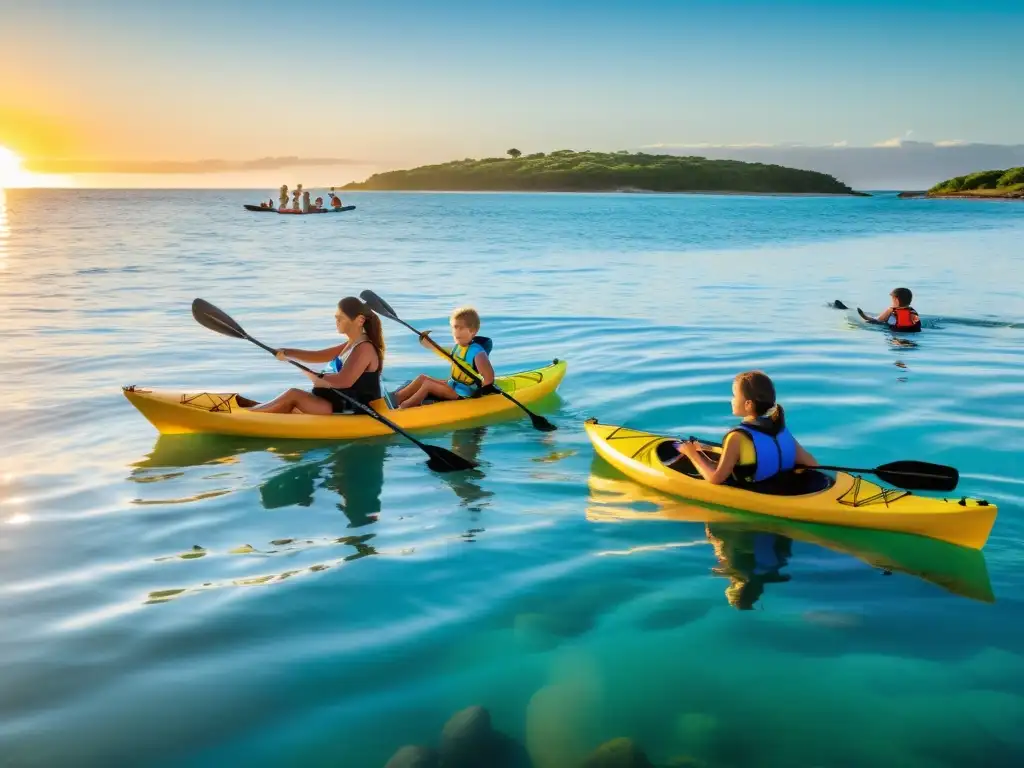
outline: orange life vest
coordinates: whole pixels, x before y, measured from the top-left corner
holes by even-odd
[[[920,319],[915,310],[911,307],[897,307],[892,310],[892,317],[896,320],[892,327],[895,330],[911,331],[920,329]]]

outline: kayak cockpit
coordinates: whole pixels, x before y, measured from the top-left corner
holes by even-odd
[[[799,496],[819,493],[833,486],[835,481],[831,475],[817,470],[805,470],[784,472],[771,479],[757,483],[739,483],[731,479],[722,485],[741,488],[751,492],[777,496]],[[694,479],[702,480],[702,477],[689,459],[678,452],[675,440],[667,439],[660,442],[655,450],[658,459],[664,466]],[[713,460],[720,452],[719,447],[706,446],[708,457]]]

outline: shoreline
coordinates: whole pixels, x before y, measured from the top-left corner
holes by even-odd
[[[869,193],[855,191],[850,193],[834,192],[751,192],[727,190],[690,190],[663,192],[653,190],[626,188],[608,190],[613,193],[632,194],[679,194],[702,195],[747,196],[780,197],[872,197]]]
[[[1024,201],[1024,194],[972,194],[968,192],[950,193],[939,193],[933,194],[925,192],[900,192],[897,197],[904,199],[962,199],[979,200],[1002,201]]]

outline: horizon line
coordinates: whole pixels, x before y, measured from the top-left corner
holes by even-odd
[[[384,162],[378,159],[364,159],[329,157],[276,156],[269,155],[260,158],[236,160],[213,158],[186,160],[117,160],[41,157],[23,157],[22,164],[25,170],[32,173],[50,175],[210,175],[222,173],[251,173],[320,166],[356,166],[391,167],[395,161]],[[1024,143],[1006,144],[957,140],[922,141],[899,137],[867,145],[852,145],[844,141],[821,144],[794,142],[765,143],[755,142],[733,144],[716,143],[660,142],[641,145],[635,149],[605,150],[568,150],[578,153],[586,152],[652,154],[644,150],[768,150],[807,149],[843,151],[884,150],[927,147],[942,150],[959,150],[982,147],[1013,149],[1024,148]],[[545,154],[567,150],[563,149],[546,150]],[[493,157],[505,157],[503,153]]]

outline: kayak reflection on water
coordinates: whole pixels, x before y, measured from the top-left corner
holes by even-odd
[[[386,438],[367,439],[337,447],[310,441],[269,441],[260,439],[194,435],[161,436],[148,456],[133,463],[129,479],[147,491],[140,503],[155,503],[167,494],[167,486],[183,486],[193,493],[187,497],[175,497],[175,502],[197,500],[229,492],[222,487],[224,474],[218,467],[232,465],[245,474],[240,458],[246,454],[266,454],[287,465],[259,485],[260,502],[266,510],[312,505],[318,489],[335,493],[339,499],[337,506],[349,521],[345,528],[360,528],[375,522],[380,514],[384,472],[388,443]],[[255,557],[249,567],[256,573],[149,592],[145,604],[160,604],[211,589],[257,586],[282,582],[297,575],[320,572],[378,553],[372,542],[376,533],[334,535],[312,539],[285,537],[266,542],[248,542],[219,551],[231,557]],[[328,555],[309,564],[280,571],[265,569],[266,556],[322,548]],[[200,560],[215,551],[196,544],[186,551],[158,556],[156,560]],[[338,556],[337,545],[353,550]],[[217,488],[213,491],[202,487],[215,480]],[[194,467],[195,472],[167,471]],[[248,490],[252,485],[243,481],[241,490]],[[257,468],[266,460],[256,456]],[[217,467],[211,475],[206,468]],[[319,507],[325,508],[323,495]]]
[[[268,510],[297,506],[311,507],[317,488],[335,492],[339,498],[338,507],[348,520],[348,527],[360,527],[375,521],[380,514],[385,462],[389,443],[388,438],[371,438],[329,447],[314,441],[279,441],[223,436],[174,435],[159,437],[149,455],[133,465],[130,479],[150,487],[154,481],[174,481],[181,477],[181,472],[166,473],[167,469],[236,463],[243,454],[268,452],[287,465],[261,484],[259,489],[261,505]],[[326,450],[323,456],[311,458]]]
[[[493,492],[483,488],[476,482],[485,476],[478,468],[461,472],[439,475],[460,499],[460,506],[478,514],[490,505],[489,499],[494,496]],[[486,426],[454,431],[451,437],[451,450],[470,461],[477,462],[486,432]]]
[[[594,523],[631,525],[640,521],[677,523],[687,540],[684,544],[671,529],[657,526],[654,541],[609,553],[642,556],[644,552],[694,545],[691,525],[700,524],[718,562],[710,571],[731,580],[724,593],[730,605],[740,610],[751,610],[764,593],[767,585],[791,581],[791,576],[784,571],[793,555],[793,542],[819,547],[852,557],[888,576],[898,572],[920,579],[953,594],[986,603],[996,602],[983,552],[932,538],[904,533],[803,522],[752,514],[708,503],[698,503],[668,496],[634,483],[595,456],[588,481],[587,519]],[[885,580],[886,588],[892,588],[892,582]]]
[[[383,468],[387,453],[387,441],[371,439],[353,442],[331,451],[322,459],[290,467],[267,480],[260,488],[261,504],[269,510],[293,506],[311,506],[318,487],[337,493],[339,497],[338,507],[348,520],[348,527],[353,528],[365,526],[377,520],[381,510],[381,495],[384,481]]]
[[[765,585],[788,582],[792,576],[781,573],[792,554],[793,540],[788,537],[764,531],[747,530],[707,523],[704,530],[720,564],[712,568],[712,574],[729,577],[730,583],[724,593],[730,605],[740,610],[751,610],[764,592]]]

